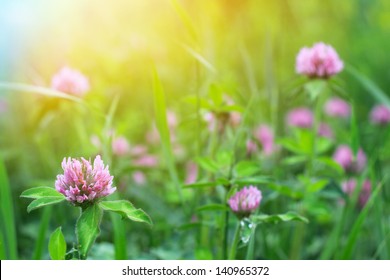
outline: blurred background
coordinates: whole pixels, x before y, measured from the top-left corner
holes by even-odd
[[[286,93],[299,82],[295,70],[295,58],[300,48],[321,41],[332,45],[346,65],[353,66],[387,92],[390,87],[390,69],[387,65],[390,42],[390,1],[384,0],[307,1],[295,0],[219,0],[211,1],[125,0],[109,1],[97,0],[37,1],[0,0],[0,83],[19,83],[50,88],[52,76],[65,66],[77,69],[89,78],[90,90],[83,99],[88,106],[29,92],[22,92],[0,88],[0,153],[6,167],[13,201],[18,253],[20,258],[42,258],[46,253],[43,245],[31,245],[37,231],[44,231],[61,223],[70,225],[68,235],[72,235],[72,220],[67,219],[67,212],[55,206],[51,223],[41,224],[41,213],[26,214],[27,201],[19,199],[19,194],[26,188],[42,184],[53,186],[56,174],[61,172],[60,162],[66,156],[90,158],[101,151],[106,135],[123,136],[134,146],[145,143],[148,132],[153,131],[155,116],[153,104],[152,72],[155,67],[165,88],[167,107],[175,112],[179,119],[177,133],[185,152],[184,157],[177,156],[181,180],[185,179],[185,161],[197,153],[193,140],[198,137],[195,127],[196,109],[185,102],[186,98],[197,93],[205,97],[210,83],[216,83],[240,105],[245,106],[251,96],[256,95],[257,108],[250,117],[249,123],[267,122],[277,127],[283,120],[284,111],[301,101],[286,98]],[[166,171],[162,169],[145,171],[151,189],[147,190],[134,187],[126,195],[150,212],[157,222],[154,229],[162,234],[153,238],[140,235],[132,237],[128,246],[133,248],[129,257],[160,258],[192,258],[192,255],[175,255],[174,250],[160,249],[173,245],[166,240],[174,235],[170,229],[183,219],[179,212],[169,218],[163,214],[173,211],[168,204],[178,202],[165,181]],[[358,119],[363,123],[376,100],[345,71],[338,77],[346,92],[354,96]],[[111,165],[119,187],[126,188],[136,179],[127,177],[128,171],[137,171],[135,167],[128,167],[129,159],[118,160],[114,156],[106,162]],[[107,247],[101,246],[96,258],[113,254],[109,243],[108,224],[101,240],[107,242]],[[149,147],[150,154],[158,154],[160,149],[158,143]],[[110,116],[113,100],[118,102],[114,112]],[[145,230],[140,225],[129,225],[131,229]],[[78,211],[67,207],[76,216]],[[165,196],[164,202],[155,198]],[[107,116],[113,117],[108,123]]]

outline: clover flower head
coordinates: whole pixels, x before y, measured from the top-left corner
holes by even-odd
[[[333,137],[333,132],[329,125],[325,123],[320,123],[318,129],[318,133],[317,131],[318,136],[324,137],[325,138],[332,139]]]
[[[351,148],[349,146],[345,145],[340,145],[336,150],[333,156],[334,161],[336,161],[344,170],[349,172],[358,173],[362,171],[365,167],[367,162],[367,158],[364,152],[361,148],[359,149],[357,154],[355,158]]]
[[[255,130],[254,135],[257,140],[261,143],[263,151],[263,153],[267,156],[271,155],[274,151],[274,134],[271,128],[267,125],[263,124],[264,125],[261,125]]]
[[[360,207],[364,207],[370,197],[371,193],[371,187],[372,189],[371,182],[368,180],[364,180],[362,184],[362,187],[359,194],[358,203]],[[357,182],[356,179],[352,178],[342,183],[342,189],[347,195],[351,196],[355,190],[357,186]]]
[[[63,67],[59,72],[54,75],[52,79],[51,86],[53,89],[73,95],[80,97],[82,97],[85,93],[89,91],[90,87],[88,79],[82,73],[77,70],[67,67]]]
[[[389,123],[390,121],[390,108],[384,105],[376,105],[372,110],[370,114],[371,123],[376,124],[384,125]]]
[[[257,188],[253,186],[248,186],[250,187],[245,187],[239,191],[234,194],[229,200],[228,203],[233,212],[234,212],[240,216],[245,216],[243,217],[250,215],[260,204],[262,197],[261,191],[257,189]]]
[[[128,141],[125,137],[121,136],[120,136],[112,140],[112,148],[113,154],[119,156],[123,156],[129,153],[130,151],[130,145]]]
[[[296,72],[299,74],[305,75],[312,78],[327,78],[332,76],[338,73],[342,70],[344,66],[342,61],[333,47],[322,42],[314,44],[311,48],[305,47],[301,49],[297,56],[296,61]]]
[[[347,102],[340,98],[332,98],[326,102],[324,109],[325,113],[329,116],[334,117],[348,118],[350,116],[350,112],[351,112],[350,106]]]
[[[294,127],[307,128],[311,128],[313,124],[313,114],[311,110],[307,108],[303,107],[299,107],[299,108],[294,109],[289,112],[287,117],[287,121],[288,125]]]
[[[92,165],[92,163],[83,158],[80,160],[72,158],[65,158],[62,162],[62,167],[65,173],[58,175],[55,184],[56,190],[64,195],[66,199],[76,206],[84,206],[95,202],[100,199],[113,193],[116,189],[112,184],[113,176],[109,174],[108,166],[105,166],[99,155],[97,155]]]

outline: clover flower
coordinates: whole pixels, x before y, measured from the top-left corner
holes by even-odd
[[[72,69],[68,67],[63,67],[58,73],[53,76],[51,84],[51,87],[56,90],[60,91],[80,97],[82,97],[85,93],[89,91],[90,87],[88,79],[80,72],[76,70]]]
[[[234,212],[239,216],[244,216],[242,217],[248,216],[255,210],[256,210],[260,203],[262,198],[262,195],[260,190],[253,186],[248,186],[250,187],[245,187],[239,191],[234,194],[229,200],[228,203],[233,212]]]
[[[114,138],[112,142],[112,150],[114,155],[121,156],[127,155],[130,151],[130,145],[128,141],[125,137],[121,136]]]
[[[293,127],[307,128],[311,128],[313,124],[313,114],[311,110],[307,108],[303,107],[298,108],[294,109],[288,113],[287,120],[288,125],[289,125]]]
[[[65,173],[58,175],[55,184],[56,190],[64,195],[66,199],[76,206],[88,205],[100,199],[113,193],[116,189],[112,184],[113,176],[109,174],[108,166],[105,167],[99,155],[97,155],[92,165],[91,161],[88,161],[83,158],[81,160],[70,158],[65,158],[62,162],[62,167]]]
[[[350,147],[346,145],[340,145],[336,150],[333,156],[334,161],[336,161],[345,171],[357,173],[361,172],[365,167],[366,165],[367,159],[365,154],[363,150],[359,149],[357,154],[355,158],[352,151]]]
[[[269,126],[263,124],[258,127],[254,133],[255,138],[261,143],[263,151],[263,153],[267,156],[271,155],[274,151],[274,134],[272,130]]]
[[[340,98],[332,98],[326,102],[324,109],[325,113],[329,116],[334,117],[348,118],[350,115],[350,110],[351,112],[350,106],[347,102]]]
[[[371,194],[371,187],[372,189],[371,182],[368,180],[364,180],[363,184],[362,182],[362,187],[359,194],[358,202],[360,207],[364,207],[368,200]],[[351,196],[355,190],[357,186],[357,182],[356,179],[352,178],[342,183],[342,190],[347,194]]]
[[[332,76],[340,72],[343,68],[343,63],[340,59],[337,53],[332,46],[320,42],[315,44],[311,48],[305,47],[301,49],[297,56],[296,61],[296,69],[297,73],[305,75],[311,77],[323,78],[327,78]]]
[[[370,118],[372,123],[375,124],[379,124],[384,125],[390,122],[390,110],[387,106],[383,105],[376,105],[372,110],[370,114]]]
[[[333,137],[333,132],[329,125],[325,123],[320,123],[318,128],[317,135],[325,138],[332,139]]]

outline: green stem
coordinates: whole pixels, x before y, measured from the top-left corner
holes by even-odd
[[[292,244],[290,255],[290,259],[294,260],[298,260],[300,258],[300,254],[303,241],[305,232],[305,227],[304,223],[298,223],[295,228]]]
[[[42,255],[43,249],[45,245],[46,234],[49,224],[51,216],[52,211],[52,207],[49,206],[44,208],[38,233],[38,237],[37,238],[33,255],[33,260],[38,260],[42,259]]]
[[[254,256],[254,250],[255,240],[256,224],[253,224],[253,226],[251,230],[250,238],[249,243],[247,248],[246,259],[247,260],[253,260]]]
[[[222,253],[222,259],[226,259],[227,258],[228,244],[228,232],[229,216],[229,212],[227,211],[226,210],[224,216],[223,221],[223,225],[222,230],[223,228],[222,248],[223,248]]]
[[[240,238],[240,220],[237,225],[233,240],[233,241],[229,255],[229,260],[234,260],[236,256],[236,252],[238,244],[239,244]]]

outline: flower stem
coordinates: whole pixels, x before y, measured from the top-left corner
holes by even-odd
[[[249,243],[247,248],[246,259],[247,260],[253,260],[254,254],[255,237],[256,225],[257,224],[253,224],[253,226],[251,230],[250,238]]]
[[[234,260],[236,256],[236,252],[237,248],[240,238],[240,222],[238,222],[234,236],[232,245],[230,251],[229,256],[229,260]]]

